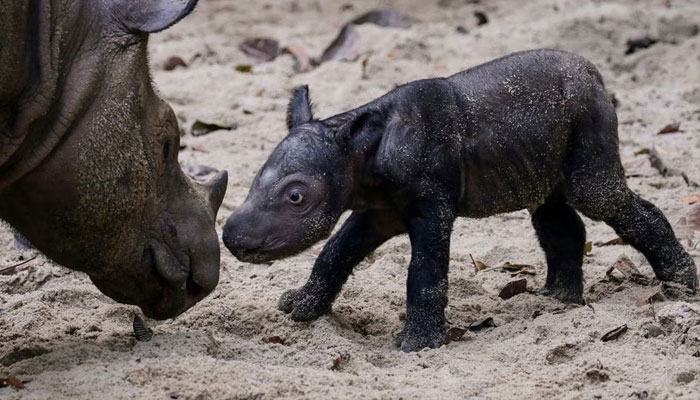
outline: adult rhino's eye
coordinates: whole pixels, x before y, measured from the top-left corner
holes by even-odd
[[[297,190],[295,190],[289,193],[289,201],[293,204],[297,205],[301,203],[303,200],[303,195]]]

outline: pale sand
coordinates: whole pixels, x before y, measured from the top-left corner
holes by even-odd
[[[648,277],[653,273],[641,255],[628,246],[595,247],[585,261],[586,295],[592,307],[568,307],[552,299],[526,293],[504,301],[496,294],[511,277],[497,269],[475,273],[469,255],[494,267],[507,262],[534,264],[538,275],[527,278],[531,289],[542,287],[546,267],[526,211],[479,220],[460,219],[455,225],[452,246],[448,318],[453,326],[464,326],[490,315],[498,327],[466,334],[463,340],[435,350],[403,355],[392,344],[405,305],[405,280],[410,248],[405,236],[388,242],[357,268],[334,306],[333,314],[312,323],[294,323],[275,308],[281,292],[303,284],[321,244],[299,256],[267,266],[238,263],[222,245],[222,275],[218,289],[199,305],[174,321],[155,324],[152,342],[135,342],[130,324],[135,308],[115,304],[97,291],[84,274],[72,272],[39,258],[27,270],[0,277],[0,374],[30,380],[25,390],[0,389],[0,398],[75,399],[114,398],[166,399],[171,394],[183,399],[362,398],[607,398],[700,398],[700,358],[691,355],[700,349],[700,305],[697,298],[655,303],[653,315],[650,306],[636,306],[636,298],[649,289],[631,282],[601,283],[607,268],[622,254],[628,255]],[[696,0],[646,1],[483,1],[479,5],[465,0],[437,1],[353,1],[354,8],[340,12],[342,1],[299,2],[299,12],[290,12],[291,1],[203,1],[192,16],[174,28],[152,38],[151,47],[154,80],[188,132],[195,119],[238,124],[238,130],[216,132],[204,137],[185,136],[181,161],[229,170],[229,190],[218,218],[217,229],[244,198],[256,170],[285,133],[285,106],[293,86],[308,83],[321,118],[360,105],[409,80],[450,74],[514,51],[543,47],[565,49],[586,56],[598,66],[609,90],[618,97],[622,160],[642,176],[628,180],[632,189],[661,208],[673,224],[687,207],[681,197],[700,191],[687,186],[680,177],[662,178],[637,151],[655,144],[668,164],[700,183],[700,4]],[[289,55],[253,67],[253,74],[235,72],[234,65],[251,63],[236,47],[247,36],[269,36],[305,47],[313,56],[320,53],[346,20],[380,4],[402,8],[423,21],[407,30],[360,26],[359,60],[351,62],[330,62],[309,73],[295,75]],[[34,253],[14,250],[8,229],[2,229],[0,265],[9,265]],[[606,241],[616,236],[608,226],[586,220],[589,241]],[[649,35],[663,42],[625,57],[626,41]],[[164,60],[178,54],[191,64],[188,69],[162,70]],[[599,341],[604,333],[624,323],[630,330],[612,342]],[[680,121],[682,132],[660,136],[655,133],[670,122]],[[646,339],[644,325],[652,322],[663,329],[666,335]],[[485,10],[491,21],[477,28],[473,10]],[[264,344],[262,337],[281,336],[287,344]],[[456,33],[458,24],[467,27],[469,34]],[[367,58],[366,79],[362,78],[362,60]],[[700,249],[694,249],[695,261],[700,264]]]

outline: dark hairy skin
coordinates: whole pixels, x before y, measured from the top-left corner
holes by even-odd
[[[147,35],[165,29],[190,13],[197,2],[170,0],[139,1],[119,0],[0,0],[0,216],[47,256],[66,267],[87,273],[100,290],[119,302],[139,305],[147,316],[162,319],[178,315],[210,293],[218,283],[220,252],[213,221],[226,191],[225,171],[206,184],[197,184],[184,175],[178,164],[179,130],[173,110],[153,91],[147,58]]]
[[[327,313],[353,268],[372,251],[393,236],[408,232],[412,249],[407,281],[407,308],[405,328],[397,337],[404,352],[443,345],[450,237],[455,217],[479,218],[527,208],[548,264],[547,279],[543,292],[565,302],[583,302],[582,263],[586,230],[576,211],[610,225],[627,242],[646,256],[659,279],[683,284],[695,291],[699,282],[694,261],[682,248],[662,212],[627,188],[619,155],[616,114],[596,68],[582,57],[561,51],[537,50],[509,55],[446,78],[422,80],[401,86],[382,97],[357,109],[319,121],[312,118],[307,87],[298,88],[290,102],[288,124],[290,131],[258,173],[246,201],[229,218],[223,231],[224,244],[242,261],[263,262],[295,254],[328,235],[344,209],[354,210],[343,226],[327,243],[314,265],[306,285],[287,292],[280,299],[279,308],[296,320],[310,320]]]

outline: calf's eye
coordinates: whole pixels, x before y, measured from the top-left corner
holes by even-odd
[[[289,200],[291,203],[296,205],[301,203],[303,200],[303,196],[299,191],[295,190],[289,193]]]

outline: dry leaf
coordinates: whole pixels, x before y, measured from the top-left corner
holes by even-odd
[[[498,296],[505,300],[517,295],[525,292],[527,288],[527,281],[525,278],[509,282],[500,292]]]
[[[350,24],[346,24],[341,30],[337,36],[323,52],[317,62],[319,64],[331,60],[351,60],[356,59],[359,55],[359,36],[354,26]]]
[[[587,256],[591,254],[593,246],[593,244],[591,241],[587,241],[585,244],[584,249],[584,255],[588,255]]]
[[[370,11],[352,20],[351,23],[357,25],[367,23],[372,23],[382,27],[407,28],[417,21],[415,19],[395,9],[387,8],[389,9],[378,9]]]
[[[534,269],[534,267],[530,265],[524,264],[512,264],[509,262],[507,262],[501,267],[507,271],[511,272],[515,272],[520,271],[526,269]]]
[[[279,336],[272,336],[268,337],[265,337],[261,339],[262,342],[268,344],[276,344],[285,345],[286,341],[285,339]]]
[[[677,235],[680,238],[685,239],[692,243],[695,239],[696,235],[700,233],[700,203],[695,203],[688,207],[683,213],[677,222],[674,227]]]
[[[637,306],[641,307],[642,306],[655,302],[664,301],[665,299],[661,291],[662,287],[661,285],[658,286],[646,291],[640,296],[636,300]]]
[[[627,325],[625,324],[610,331],[605,334],[601,337],[601,341],[605,342],[614,340],[618,338],[625,333],[628,329]]]
[[[469,325],[468,330],[475,332],[488,328],[492,327],[496,327],[496,326],[492,317],[488,317],[480,321],[474,322],[473,323]]]
[[[298,45],[293,44],[287,46],[283,49],[283,53],[291,55],[295,62],[294,69],[296,73],[302,73],[310,71],[313,67],[313,61],[308,55],[304,48]]]
[[[657,134],[665,134],[679,132],[680,130],[680,122],[674,122],[672,123],[667,125],[662,128]]]
[[[265,62],[274,60],[280,54],[279,42],[276,40],[268,38],[252,38],[246,40],[239,44],[238,48],[247,55],[255,59]]]
[[[25,387],[22,381],[12,376],[10,376],[6,378],[0,378],[0,388],[3,387],[11,386],[16,389],[24,389]]]
[[[480,261],[475,260],[471,254],[470,253],[470,257],[474,266],[476,272],[484,270],[488,268],[488,266],[482,262]]]
[[[615,279],[613,272],[616,270],[620,272],[623,276],[625,278],[631,281],[639,284],[646,285],[650,283],[650,279],[640,273],[635,264],[625,255],[621,255],[608,269],[606,272],[606,276],[611,279]]]
[[[502,267],[505,271],[511,272],[511,277],[519,275],[536,275],[534,267],[530,265],[524,264],[511,264],[510,262],[506,262]]]
[[[595,245],[599,247],[615,245],[624,245],[626,244],[622,238],[618,237],[605,242],[595,242]]]
[[[449,344],[451,342],[460,340],[466,332],[468,330],[461,328],[456,327],[452,327],[447,330],[447,331],[445,335],[445,341],[444,339],[445,344]]]
[[[179,66],[181,67],[185,67],[186,69],[187,65],[186,62],[180,57],[176,56],[172,56],[167,60],[166,61],[163,66],[163,70],[170,71],[174,69]]]
[[[191,128],[191,132],[192,136],[202,136],[210,133],[217,130],[229,130],[236,129],[237,125],[235,124],[227,126],[217,123],[212,123],[196,120],[193,124]]]
[[[683,197],[683,201],[690,205],[700,202],[700,194],[694,194],[692,195],[691,195]]]

